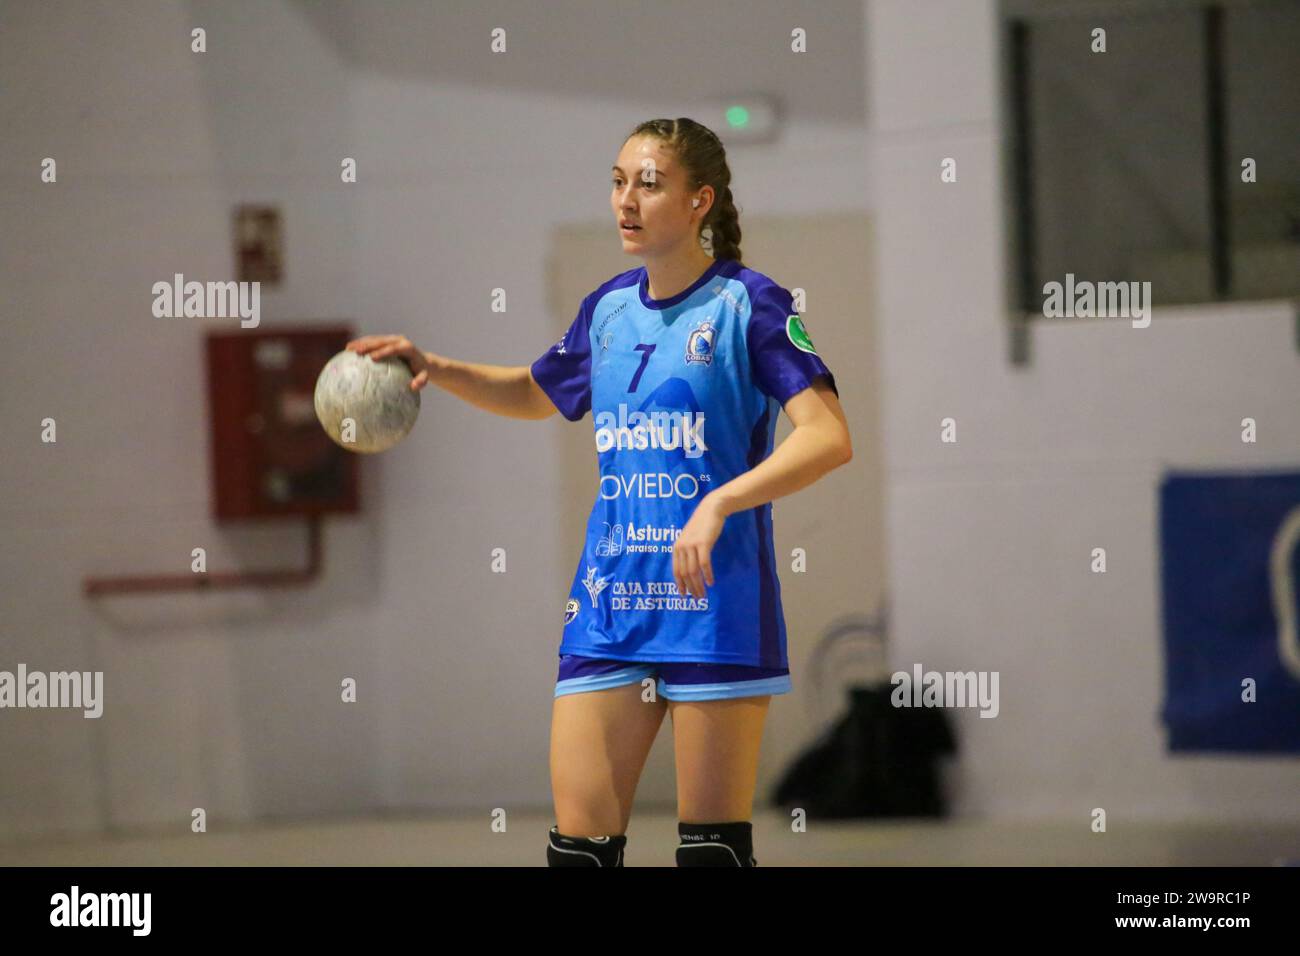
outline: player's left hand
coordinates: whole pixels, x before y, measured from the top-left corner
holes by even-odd
[[[720,535],[726,517],[712,495],[706,495],[699,503],[673,547],[673,573],[678,591],[699,598],[704,598],[706,594],[706,584],[713,587],[714,581],[710,555],[712,548]]]

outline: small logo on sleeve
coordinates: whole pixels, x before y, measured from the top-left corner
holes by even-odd
[[[580,604],[578,600],[574,598],[569,598],[566,603],[564,622],[566,626],[575,619],[579,612],[580,608]]]
[[[805,328],[799,315],[793,314],[787,318],[786,328],[787,336],[796,347],[805,352],[812,354],[817,354],[812,342]]]

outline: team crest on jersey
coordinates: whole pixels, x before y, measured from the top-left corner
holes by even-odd
[[[597,567],[587,567],[587,574],[583,582],[589,594],[593,608],[598,607],[597,601],[598,595],[609,585],[609,577],[597,577]]]
[[[710,321],[705,320],[690,333],[687,340],[685,359],[686,364],[711,364],[714,353],[714,341],[716,331]]]
[[[799,349],[810,354],[817,354],[810,338],[799,315],[794,314],[787,317],[786,329],[789,340]]]
[[[575,619],[580,609],[580,602],[576,599],[571,597],[567,600],[566,604],[564,622],[566,626]]]

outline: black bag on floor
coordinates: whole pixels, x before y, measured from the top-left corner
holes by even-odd
[[[947,804],[940,783],[938,757],[956,754],[955,740],[947,714],[942,708],[913,707],[897,708],[891,705],[892,684],[854,688],[849,691],[849,711],[815,744],[794,762],[773,790],[772,802],[787,809],[803,808],[812,818],[904,817],[941,817],[947,815]]]

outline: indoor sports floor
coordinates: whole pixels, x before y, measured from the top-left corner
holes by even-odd
[[[783,815],[755,813],[755,853],[760,866],[1257,866],[1300,865],[1300,827],[1293,824],[1149,824],[1114,826],[1105,834],[1092,834],[1086,826],[1045,822],[1005,825],[970,822],[845,822],[817,824],[804,834],[791,833]],[[553,821],[549,813],[510,813],[506,833],[492,833],[487,817],[429,816],[255,826],[199,834],[140,832],[93,838],[80,837],[0,844],[0,865],[75,866],[301,865],[350,866],[545,866],[545,834]],[[628,831],[627,866],[674,866],[676,816],[668,811],[638,811]]]

